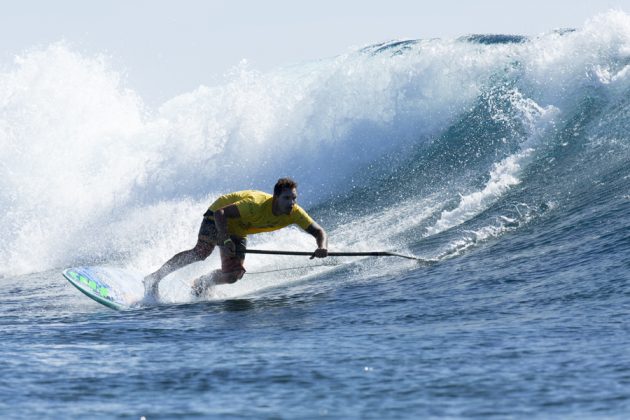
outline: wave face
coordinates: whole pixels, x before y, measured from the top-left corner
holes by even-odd
[[[369,47],[337,57],[263,73],[239,65],[222,86],[201,87],[176,97],[154,110],[148,109],[103,57],[82,55],[63,43],[25,52],[0,73],[0,224],[0,276],[17,275],[83,263],[117,262],[146,271],[154,270],[175,252],[192,246],[202,214],[212,200],[227,191],[252,188],[270,191],[276,178],[289,175],[299,180],[301,204],[330,231],[330,249],[398,249],[437,259],[451,258],[486,244],[528,247],[541,245],[562,247],[566,241],[582,238],[606,215],[628,225],[630,129],[630,17],[617,11],[595,17],[578,30],[555,32],[531,38],[506,35],[479,35],[450,40],[398,41]],[[252,237],[251,246],[312,249],[312,238],[292,230]],[[250,270],[291,263],[281,258],[273,262],[248,256]],[[202,269],[217,264],[214,255]],[[574,235],[561,235],[562,230],[574,229]]]

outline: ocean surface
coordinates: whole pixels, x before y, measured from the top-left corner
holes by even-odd
[[[527,37],[515,35],[467,35],[456,39],[398,40],[263,73],[242,65],[235,67],[224,84],[187,91],[157,107],[150,108],[103,55],[80,52],[63,42],[31,49],[0,67],[0,373],[0,416],[4,418],[621,418],[630,417],[630,16],[618,11],[592,17],[583,27]],[[81,265],[109,265],[151,273],[175,253],[193,246],[204,209],[221,193],[250,188],[269,191],[283,175],[298,180],[301,205],[328,231],[330,251],[395,251],[431,260],[428,265],[393,257],[308,259],[304,257],[251,255],[246,258],[247,275],[234,285],[216,287],[207,301],[193,303],[189,296],[190,281],[220,264],[216,255],[168,276],[161,285],[163,304],[116,312],[88,299],[61,277],[63,268]],[[313,251],[315,239],[295,228],[250,237],[251,248]]]

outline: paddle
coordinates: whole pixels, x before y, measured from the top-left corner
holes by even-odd
[[[419,261],[427,263],[430,262],[429,260],[407,255],[392,252],[382,251],[373,251],[369,252],[328,252],[328,256],[390,256],[397,257]],[[247,249],[245,253],[256,254],[284,255],[299,256],[312,256],[313,252],[295,251],[266,250],[265,250]]]

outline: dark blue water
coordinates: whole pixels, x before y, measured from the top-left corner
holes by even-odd
[[[336,60],[277,72],[264,79],[310,93],[276,117],[278,127],[261,118],[217,128],[224,115],[214,115],[205,89],[165,105],[154,119],[143,122],[119,142],[96,140],[79,153],[58,139],[65,156],[90,160],[91,153],[100,153],[109,177],[102,183],[100,207],[78,199],[67,205],[67,188],[98,185],[91,166],[77,167],[80,183],[68,171],[37,183],[26,176],[23,189],[11,188],[12,172],[6,170],[3,191],[14,191],[3,203],[6,237],[0,248],[5,267],[0,282],[0,329],[3,339],[0,361],[0,415],[5,418],[421,418],[425,417],[534,418],[626,418],[630,412],[630,102],[628,16],[608,13],[578,31],[551,34],[534,40],[521,37],[472,37],[451,41],[420,41],[378,45]],[[193,241],[201,213],[215,194],[189,171],[209,164],[203,177],[226,189],[241,183],[251,188],[285,170],[296,171],[305,208],[330,232],[330,250],[398,250],[434,260],[429,266],[394,258],[330,259],[328,267],[297,257],[247,257],[248,275],[236,285],[217,287],[212,300],[189,303],[187,281],[217,266],[216,258],[182,271],[164,282],[165,304],[117,312],[87,299],[62,278],[61,269],[70,265],[106,263],[150,271]],[[263,146],[287,145],[275,150],[292,163],[276,161],[245,170],[243,179],[224,181],[213,172],[220,161],[240,162],[236,149],[248,135],[261,161],[271,156]],[[252,238],[253,247],[310,250],[315,241],[296,229]],[[246,77],[221,90],[226,110],[241,103],[225,92],[240,87],[237,100],[260,89],[273,97],[273,92]],[[311,161],[298,158],[307,146],[288,135],[308,127],[304,136],[328,133],[312,150]],[[223,145],[217,159],[200,157],[194,141]],[[181,123],[178,100],[204,114],[204,118]],[[40,199],[50,211],[26,224],[18,223]],[[103,153],[130,149],[129,161],[107,160]],[[22,105],[12,103],[1,115],[13,117]],[[128,175],[126,163],[143,171],[144,177]],[[175,145],[171,133],[179,131],[190,136]],[[145,156],[126,142],[154,148]],[[20,129],[4,138],[17,148]],[[46,51],[43,61],[71,52]],[[270,106],[285,106],[284,99],[272,97]],[[33,171],[48,161],[32,158]],[[66,120],[58,131],[67,131],[74,122]],[[582,60],[578,51],[593,53]]]

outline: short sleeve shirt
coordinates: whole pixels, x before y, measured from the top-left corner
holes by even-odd
[[[313,223],[313,219],[299,206],[295,205],[290,214],[274,215],[272,211],[272,205],[273,195],[255,190],[247,190],[230,193],[222,196],[210,205],[210,210],[215,211],[228,205],[235,204],[239,211],[241,217],[237,218],[227,218],[228,234],[245,237],[249,234],[274,231],[290,225],[295,224],[305,230]]]

